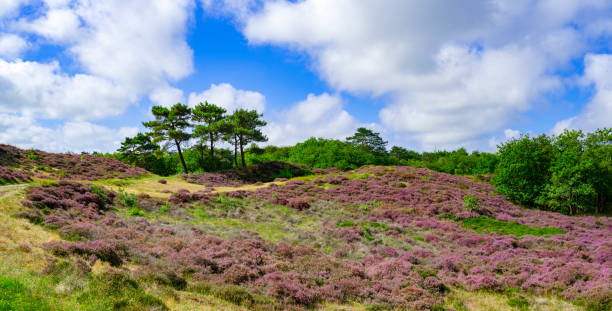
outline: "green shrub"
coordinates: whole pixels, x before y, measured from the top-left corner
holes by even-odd
[[[101,187],[97,185],[92,185],[90,188],[90,192],[95,194],[99,196],[101,200],[105,202],[105,203],[109,203],[106,191]]]
[[[137,207],[132,207],[127,211],[128,215],[133,216],[139,216],[141,217],[145,216],[145,212],[139,208]]]
[[[479,207],[479,202],[477,198],[471,195],[465,195],[463,198],[464,206],[467,210],[472,211],[477,211]]]
[[[499,192],[506,195],[510,199],[529,206],[536,206],[536,200],[542,193],[551,176],[550,170],[551,164],[554,158],[554,152],[551,140],[547,135],[541,135],[537,137],[522,136],[509,141],[499,146],[499,160],[497,172],[495,176],[495,183]]]
[[[28,157],[29,159],[34,161],[38,160],[38,157],[34,151],[35,150],[30,149],[28,155]]]
[[[118,196],[119,200],[123,206],[130,208],[138,207],[137,206],[136,195],[134,194],[129,194],[123,191],[120,191]]]

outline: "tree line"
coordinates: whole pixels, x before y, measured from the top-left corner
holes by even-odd
[[[149,131],[125,139],[117,153],[108,155],[161,175],[170,175],[182,172],[200,172],[221,170],[263,162],[280,161],[302,164],[315,168],[328,168],[333,167],[343,170],[355,169],[364,165],[400,165],[429,168],[436,171],[459,175],[489,174],[499,193],[506,195],[510,200],[529,207],[556,211],[572,215],[582,213],[610,213],[612,200],[612,129],[605,128],[586,134],[581,131],[566,131],[559,135],[520,136],[499,145],[497,154],[475,151],[468,153],[464,147],[453,151],[418,152],[399,146],[387,147],[388,143],[376,132],[366,128],[360,128],[352,135],[343,140],[319,138],[311,138],[303,142],[284,147],[270,146],[260,147],[254,143],[268,140],[260,129],[267,124],[255,110],[239,109],[228,115],[224,108],[206,102],[199,104],[192,109],[179,103],[169,108],[154,105],[152,109],[155,120],[142,123]],[[218,142],[227,142],[232,148],[217,148]]]
[[[526,206],[550,210],[572,215],[582,213],[612,213],[612,129],[604,128],[586,134],[579,130],[565,131],[559,135],[553,136],[543,135],[532,137],[524,135],[499,145],[499,161],[494,179],[498,192],[505,194],[508,198]]]

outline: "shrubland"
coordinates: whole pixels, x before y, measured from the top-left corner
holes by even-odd
[[[22,288],[21,299],[40,308],[68,309],[90,303],[93,309],[144,310],[179,309],[183,306],[217,305],[217,309],[287,310],[323,309],[329,306],[355,306],[356,310],[434,310],[470,308],[486,297],[505,307],[523,309],[530,305],[606,310],[610,307],[612,250],[612,221],[607,217],[565,216],[557,213],[523,208],[504,200],[490,184],[421,168],[394,166],[366,166],[352,171],[313,171],[308,175],[284,179],[250,188],[246,180],[229,188],[226,180],[206,183],[181,190],[178,178],[155,185],[168,191],[150,195],[138,186],[139,178],[120,186],[110,181],[37,181],[24,190],[22,206],[13,215],[29,222],[45,231],[57,234],[58,239],[30,242],[21,249],[38,248],[44,254],[42,268],[27,275],[13,274],[4,282],[15,288]]]

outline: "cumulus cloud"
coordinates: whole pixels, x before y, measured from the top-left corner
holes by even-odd
[[[582,129],[587,131],[591,131],[600,128],[612,126],[612,54],[587,54],[584,61],[585,65],[584,75],[581,78],[581,83],[594,87],[594,94],[588,103],[583,108],[579,115],[558,122],[550,131],[554,134],[559,134],[565,129]]]
[[[79,17],[74,10],[66,8],[54,8],[48,10],[45,15],[34,20],[30,21],[22,18],[14,27],[22,31],[35,33],[53,41],[62,42],[72,40],[76,40],[80,27],[80,22]]]
[[[0,59],[0,112],[7,113],[18,113],[28,117],[77,120],[98,119],[104,117],[118,115],[122,112],[126,103],[136,99],[124,88],[106,79],[97,76],[82,74],[71,76],[62,73],[58,63],[54,62],[47,64],[17,60],[13,62],[8,62]]]
[[[234,88],[230,83],[221,83],[219,84],[211,84],[210,88],[200,93],[191,92],[188,99],[188,106],[193,107],[199,103],[207,101],[212,104],[220,106],[226,109],[230,113],[237,109],[243,108],[246,109],[254,109],[261,113],[265,110],[266,104],[266,100],[264,95],[258,92],[242,90]]]
[[[0,33],[0,57],[8,59],[13,59],[21,55],[28,47],[28,43],[24,39],[17,35],[13,34],[4,34]]]
[[[509,129],[505,129],[504,131],[505,139],[508,140],[515,138],[518,138],[521,134],[521,132],[517,130]]]
[[[154,102],[157,105],[166,106],[164,107],[169,107],[177,103],[184,103],[184,94],[182,90],[169,86],[163,86],[153,91],[149,96],[150,100]]]
[[[120,142],[127,136],[134,136],[139,130],[133,127],[122,127],[118,129],[114,129],[86,122],[67,122],[56,128],[48,128],[41,125],[31,118],[10,114],[0,114],[0,142],[17,146],[23,148],[35,148],[53,152],[72,152],[89,151],[110,152],[114,151],[120,146]]]
[[[386,95],[393,100],[379,112],[383,126],[419,141],[423,148],[440,147],[483,140],[501,131],[513,120],[519,117],[550,92],[562,91],[562,82],[558,72],[567,68],[571,61],[588,50],[594,36],[601,35],[606,28],[590,26],[610,24],[612,2],[599,0],[585,1],[496,1],[474,0],[457,2],[389,0],[385,1],[349,0],[268,1],[261,9],[241,18],[243,33],[252,44],[276,44],[307,53],[313,58],[315,71],[335,89],[355,94]]]
[[[11,15],[15,13],[20,6],[24,3],[29,2],[26,0],[0,0],[0,19]]]
[[[332,95],[324,93],[319,95],[309,94],[305,100],[298,103],[286,110],[273,117],[273,121],[269,122],[263,132],[269,137],[269,143],[275,145],[291,145],[305,140],[311,137],[319,137],[343,139],[353,134],[357,127],[361,126],[360,122],[343,109],[343,103],[340,95]]]
[[[49,40],[65,49],[79,67],[78,73],[69,75],[60,66],[58,62],[44,63],[17,60],[9,61],[0,59],[0,95],[2,112],[20,113],[27,116],[38,114],[40,118],[50,118],[74,120],[89,120],[119,115],[130,105],[135,103],[146,94],[154,98],[161,96],[160,89],[167,88],[168,83],[184,77],[192,72],[192,52],[185,39],[187,22],[192,16],[193,0],[159,0],[151,1],[141,0],[79,1],[47,0],[36,12],[9,23],[9,29],[23,32]]]

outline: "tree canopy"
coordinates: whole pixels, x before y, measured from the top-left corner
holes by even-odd
[[[182,152],[181,145],[189,140],[192,135],[187,131],[191,125],[190,123],[191,115],[191,109],[186,105],[178,103],[169,108],[161,106],[152,106],[152,112],[156,120],[143,122],[143,125],[152,130],[146,134],[152,138],[154,143],[164,142],[173,143],[176,147],[185,173],[188,172]]]

